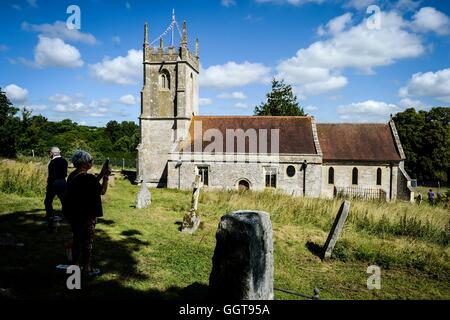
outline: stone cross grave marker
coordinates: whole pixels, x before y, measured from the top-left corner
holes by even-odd
[[[265,212],[253,211],[235,211],[222,217],[216,233],[216,245],[212,261],[213,265],[209,280],[209,295],[216,300],[274,300],[273,276],[274,270],[272,226],[269,214]]]
[[[332,227],[327,239],[323,248],[323,252],[322,257],[323,259],[330,258],[333,250],[345,224],[349,211],[350,207],[350,203],[348,200],[344,200],[339,210]]]
[[[197,211],[200,192],[201,188],[203,184],[201,181],[201,176],[196,174],[194,182],[192,186],[193,190],[192,194],[191,207],[189,213],[185,214],[182,225],[181,231],[192,234],[197,230],[200,224],[200,220],[197,215]]]
[[[136,208],[139,209],[143,209],[148,207],[148,206],[151,202],[151,194],[145,182],[143,181],[141,181],[141,186],[139,191],[136,196]]]

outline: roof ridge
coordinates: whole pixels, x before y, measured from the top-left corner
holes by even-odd
[[[311,119],[314,117],[310,116],[254,116],[248,115],[250,116],[242,115],[211,115],[213,116],[205,115],[194,115],[193,118],[253,118],[251,119],[263,118],[265,119],[270,118],[281,119],[279,118],[299,119]]]
[[[374,123],[317,123],[317,125],[386,125],[386,126],[390,124],[386,123],[378,123],[372,122]]]

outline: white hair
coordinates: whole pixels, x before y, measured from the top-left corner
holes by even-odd
[[[93,158],[88,152],[81,150],[77,150],[73,155],[71,158],[71,160],[75,168],[79,168],[93,160]]]
[[[60,154],[60,149],[58,147],[54,146],[55,147],[51,147],[49,150],[49,151],[52,155],[53,156],[59,156]]]

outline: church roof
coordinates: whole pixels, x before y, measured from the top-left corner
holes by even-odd
[[[402,160],[397,149],[398,148],[389,124],[317,124],[318,137],[323,155],[323,160],[340,160],[363,161],[397,161]]]
[[[267,153],[277,153],[271,150],[271,129],[279,129],[279,154],[317,154],[314,142],[311,117],[294,117],[272,116],[193,116],[190,128],[190,139],[186,144],[190,144],[191,150],[195,151],[194,146],[195,142],[194,133],[194,129],[195,123],[201,121],[202,129],[202,137],[207,130],[212,129],[219,130],[223,137],[223,147],[226,148],[226,130],[230,129],[234,130],[241,129],[245,132],[250,129],[255,129],[257,135],[261,133],[261,130],[267,130]],[[210,141],[202,141],[202,151],[212,142]],[[261,144],[258,138],[258,152],[263,152],[266,150],[260,150]],[[249,150],[248,139],[246,139],[245,150]],[[234,152],[236,152],[237,143],[234,143]]]

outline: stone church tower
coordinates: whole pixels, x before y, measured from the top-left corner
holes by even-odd
[[[179,47],[170,46],[166,49],[163,42],[163,38],[160,38],[159,48],[149,47],[148,38],[148,24],[144,25],[143,66],[144,79],[141,94],[141,112],[140,119],[141,139],[138,149],[138,165],[137,180],[146,182],[150,186],[167,187],[167,163],[170,153],[180,140],[186,139],[192,116],[198,115],[198,80],[199,70],[198,39],[196,43],[195,54],[191,53],[188,48],[186,21],[184,21],[181,42]]]

